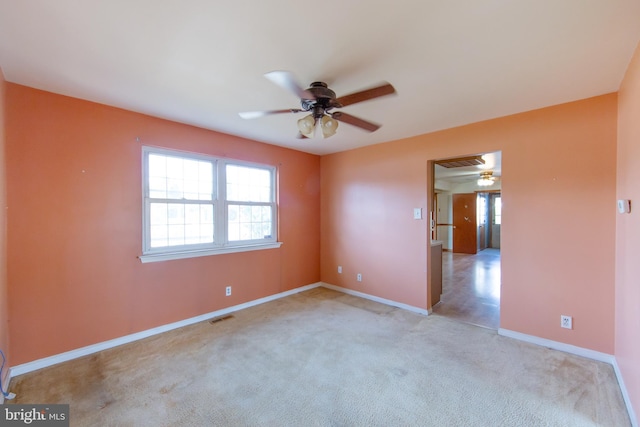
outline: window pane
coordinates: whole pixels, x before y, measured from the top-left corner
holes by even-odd
[[[199,178],[199,162],[195,160],[189,159],[184,159],[183,162],[184,180],[190,180],[197,181]]]
[[[153,248],[167,246],[173,246],[206,243],[212,243],[214,235],[214,225],[213,204],[204,205],[196,204],[168,203],[150,203],[150,215],[149,219],[150,229],[150,246]]]
[[[226,165],[227,196],[227,200],[233,201],[254,202],[271,202],[273,197],[271,171],[267,169],[234,165]]]
[[[185,232],[183,224],[178,224],[174,225],[168,225],[169,237],[169,246],[176,246],[185,244]]]
[[[177,204],[173,203],[167,205],[167,224],[185,224],[184,204]]]
[[[199,162],[198,168],[199,174],[198,176],[199,200],[212,200],[213,190],[213,165],[208,162]]]
[[[185,224],[191,225],[195,224],[199,224],[200,220],[200,206],[198,205],[186,205],[185,208]]]
[[[183,188],[184,194],[184,198],[190,200],[197,200],[200,198],[199,189],[199,184],[197,180],[185,180]]]
[[[252,206],[251,209],[251,222],[253,223],[257,223],[261,222],[262,218],[262,206]]]
[[[167,198],[167,183],[165,177],[153,177],[153,176],[149,178],[149,197],[154,198]]]
[[[501,197],[495,197],[494,206],[494,222],[497,226],[501,224]]]
[[[150,225],[167,225],[167,204],[163,203],[151,203],[150,208]]]
[[[272,208],[267,206],[228,205],[228,241],[257,240],[271,238],[272,234],[272,216],[271,212]]]
[[[212,224],[201,224],[200,227],[200,243],[212,243],[214,240],[214,225]]]
[[[149,176],[152,177],[163,177],[163,178],[167,176],[166,171],[166,156],[155,154],[149,154]]]
[[[262,222],[271,224],[272,219],[271,211],[272,213],[272,211],[270,207],[268,206],[263,206],[262,209]]]
[[[250,206],[240,206],[239,209],[239,214],[240,212],[239,218],[240,222],[245,223],[250,223],[251,221],[251,215],[252,207]]]
[[[186,225],[185,226],[185,243],[188,244],[196,244],[200,243],[200,229],[199,225],[195,224],[196,225],[188,224]]]
[[[239,240],[251,240],[251,224],[249,223],[241,223],[240,226],[240,235]]]
[[[183,173],[184,169],[183,167],[184,159],[171,156],[167,156],[167,166],[166,164],[167,171],[167,176],[170,177],[183,179]]]
[[[478,224],[485,225],[486,223],[486,215],[487,211],[486,202],[486,197],[479,194],[477,197],[477,214]]]
[[[271,223],[262,223],[263,231],[262,229],[262,234],[264,237],[265,238],[271,238],[272,236],[272,230]]]
[[[260,239],[265,237],[262,234],[262,228],[261,223],[252,223],[252,228],[251,226],[252,232],[251,239]]]
[[[213,162],[156,154],[148,154],[149,197],[154,198],[182,199],[193,200],[213,200]]]
[[[168,245],[168,231],[166,225],[152,225],[150,228],[150,245],[152,248],[166,246]]]

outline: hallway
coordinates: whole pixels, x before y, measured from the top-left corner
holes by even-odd
[[[500,271],[500,249],[486,249],[474,255],[462,254],[443,251],[442,290],[441,302],[432,308],[434,313],[468,323],[493,329],[499,329],[501,276]]]

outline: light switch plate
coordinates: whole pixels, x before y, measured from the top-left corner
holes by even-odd
[[[422,219],[422,209],[420,208],[414,208],[413,218],[416,219]]]
[[[621,213],[630,213],[631,207],[631,201],[627,199],[621,199],[617,201],[618,212]]]

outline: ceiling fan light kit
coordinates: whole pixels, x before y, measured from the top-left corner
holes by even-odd
[[[296,81],[292,74],[286,71],[272,71],[264,76],[276,84],[296,94],[300,99],[301,109],[286,109],[256,112],[242,112],[238,114],[243,118],[250,119],[274,114],[287,113],[295,113],[303,111],[312,113],[297,121],[299,137],[304,138],[320,137],[327,138],[332,136],[336,133],[339,121],[358,127],[370,133],[380,128],[379,125],[340,111],[330,112],[335,108],[342,108],[349,105],[388,95],[394,94],[395,90],[391,84],[385,83],[375,87],[357,92],[338,98],[334,91],[330,89],[326,83],[317,81],[312,83],[309,88],[303,89]]]
[[[338,122],[328,115],[323,112],[320,114],[316,114],[314,110],[314,114],[308,115],[297,121],[297,123],[300,134],[307,138],[320,137],[327,138],[334,135],[338,127]]]
[[[480,178],[477,182],[478,187],[479,186],[492,186],[496,178],[494,177],[493,176],[493,172],[491,171],[485,171],[480,173]]]

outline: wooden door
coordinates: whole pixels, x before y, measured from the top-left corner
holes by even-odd
[[[458,253],[477,254],[477,235],[476,212],[476,193],[466,193],[464,194],[453,194],[453,252]]]

